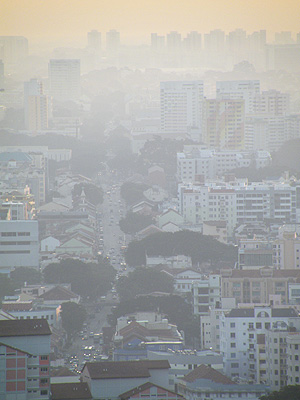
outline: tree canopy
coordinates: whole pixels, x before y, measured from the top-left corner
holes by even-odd
[[[140,157],[143,161],[149,167],[154,164],[159,165],[169,174],[175,174],[176,170],[177,161],[177,152],[183,151],[183,141],[174,140],[168,139],[163,139],[158,136],[155,140],[147,141],[143,147],[140,152]]]
[[[153,292],[161,292],[172,293],[173,289],[173,278],[169,276],[163,272],[158,271],[152,268],[141,267],[129,273],[128,276],[123,276],[118,280],[116,285],[121,301],[127,300],[141,294],[147,294]]]
[[[12,281],[8,276],[4,274],[0,274],[0,299],[1,301],[4,297],[5,296],[13,295],[14,293],[14,287]]]
[[[278,391],[274,391],[267,395],[260,397],[261,400],[299,400],[300,398],[300,385],[290,385],[284,387]]]
[[[139,213],[128,212],[125,218],[121,219],[119,223],[121,229],[124,233],[129,234],[134,234],[138,232],[148,226],[152,224],[154,221],[152,217],[147,215],[137,214]]]
[[[84,297],[96,298],[106,294],[111,287],[116,273],[112,266],[104,259],[100,258],[98,264],[94,263],[85,263],[79,260],[69,259],[64,260],[59,263],[54,263],[47,266],[44,270],[44,279],[46,283],[71,283],[72,291]]]
[[[192,314],[191,305],[186,302],[181,296],[171,294],[167,296],[160,296],[158,297],[149,295],[130,299],[125,301],[121,301],[117,307],[113,312],[114,317],[116,318],[140,311],[158,311],[163,314],[166,315],[170,323],[177,325],[179,331],[184,331],[185,335],[185,341],[187,345],[194,346],[194,343],[200,335],[199,320]]]
[[[42,278],[42,274],[40,272],[33,268],[25,267],[18,267],[13,270],[10,275],[13,284],[15,288],[20,288],[24,285],[25,281],[28,284],[37,284],[41,283]]]
[[[73,302],[66,302],[62,304],[61,309],[62,326],[65,330],[67,334],[68,340],[69,342],[72,336],[82,329],[85,320],[87,315],[85,310],[82,306],[77,304]]]
[[[99,187],[93,184],[79,183],[81,184],[77,184],[74,186],[73,195],[78,197],[81,193],[83,188],[88,201],[94,205],[97,205],[103,202],[103,190]]]
[[[285,142],[281,147],[276,153],[272,154],[273,163],[271,164],[274,166],[283,166],[287,170],[295,172],[300,173],[300,162],[299,158],[300,146],[300,139],[296,139]]]
[[[145,199],[143,193],[145,190],[149,188],[149,186],[144,184],[139,184],[131,182],[125,182],[121,187],[120,193],[124,200],[126,201],[127,205],[131,205]]]
[[[131,266],[140,266],[146,264],[146,254],[149,256],[163,256],[167,257],[171,256],[182,255],[191,256],[193,264],[200,264],[204,262],[209,262],[213,265],[223,261],[232,264],[237,261],[237,249],[233,246],[226,245],[221,243],[209,236],[202,235],[201,233],[185,230],[173,233],[165,232],[155,233],[139,241],[132,241],[128,246],[125,257],[127,264]]]

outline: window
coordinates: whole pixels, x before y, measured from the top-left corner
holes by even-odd
[[[236,343],[231,343],[230,347],[231,345],[231,348],[236,348]]]
[[[235,338],[235,333],[230,333],[230,337],[233,338]]]
[[[48,394],[48,390],[41,390],[40,393],[42,395],[47,395]]]
[[[235,328],[235,323],[230,323],[230,328]]]
[[[41,360],[48,360],[48,356],[46,355],[42,355],[41,358]]]

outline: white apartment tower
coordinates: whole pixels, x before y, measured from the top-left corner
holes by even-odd
[[[49,63],[50,94],[52,95],[55,100],[64,101],[77,101],[80,96],[80,59],[51,59]]]
[[[260,92],[260,82],[257,80],[244,80],[246,81],[240,80],[242,81],[221,81],[216,83],[216,91],[217,99],[225,99],[238,100],[243,99],[245,103],[245,114],[249,114],[253,113],[254,101],[256,97]]]
[[[223,313],[220,318],[220,350],[223,357],[223,361],[224,371],[227,376],[233,378],[240,378],[257,383],[262,383],[266,381],[269,374],[267,371],[269,367],[267,362],[267,358],[271,359],[266,352],[266,337],[270,329],[276,329],[279,325],[284,326],[290,329],[299,327],[300,320],[298,314],[294,308],[288,307],[273,308],[268,306],[256,306],[247,308],[237,308],[233,309],[228,313]],[[284,378],[284,373],[282,373],[282,381]]]
[[[253,108],[254,114],[280,115],[284,115],[289,113],[290,105],[290,96],[288,93],[284,93],[274,90],[268,90],[270,91],[265,91],[260,94],[257,94],[254,100]]]
[[[161,115],[161,129],[163,133],[172,137],[180,136],[190,136],[199,141],[201,138],[203,94],[203,81],[170,81],[168,82],[161,82],[160,87]]]

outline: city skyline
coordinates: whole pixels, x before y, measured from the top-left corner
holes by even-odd
[[[192,0],[188,0],[184,4],[167,0],[162,2],[154,1],[150,2],[130,0],[125,3],[118,0],[107,1],[89,0],[84,2],[80,0],[61,0],[30,0],[23,2],[16,0],[0,3],[0,35],[20,35],[25,36],[34,43],[46,41],[56,41],[60,38],[67,42],[75,40],[81,44],[85,43],[87,32],[94,28],[102,32],[114,29],[120,31],[125,42],[132,44],[138,44],[150,41],[150,32],[157,32],[165,35],[168,31],[177,30],[184,34],[195,29],[203,34],[214,29],[221,29],[227,32],[240,28],[245,29],[248,33],[265,28],[270,36],[267,40],[272,40],[275,32],[286,31],[292,31],[294,35],[299,31],[299,6],[297,0],[290,0],[285,2],[281,0],[271,1],[246,0],[242,2],[234,0],[225,1],[219,0],[209,3],[200,0],[196,3]]]

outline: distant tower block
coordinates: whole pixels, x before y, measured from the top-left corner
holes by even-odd
[[[79,99],[81,90],[80,85],[80,59],[51,59],[49,63],[49,71],[50,89],[50,93],[55,100],[64,101],[76,101]]]

